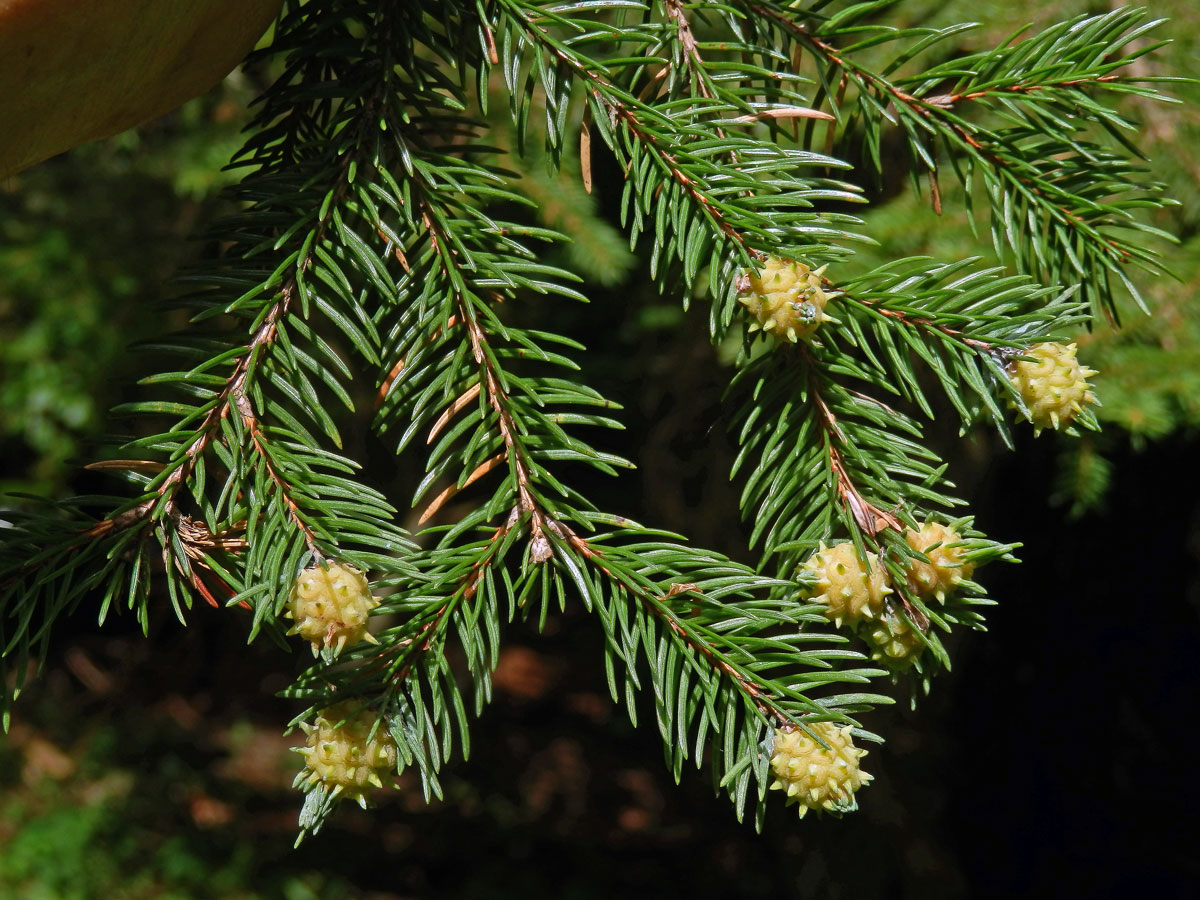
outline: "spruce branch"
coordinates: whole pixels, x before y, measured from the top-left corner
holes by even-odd
[[[913,503],[956,504],[940,490],[945,486],[936,455],[918,443],[922,431],[916,421],[858,390],[845,387],[834,376],[835,369],[868,381],[870,373],[849,368],[843,357],[803,345],[790,352],[777,352],[748,361],[731,382],[730,393],[737,410],[733,423],[741,448],[731,473],[736,476],[749,466],[741,501],[744,517],[754,520],[750,543],[765,546],[761,569],[770,560],[779,577],[789,577],[804,553],[838,529],[866,540],[887,529],[901,530],[911,519]]]
[[[52,617],[70,611],[95,587],[102,587],[101,620],[116,596],[125,595],[145,627],[150,596],[147,542],[153,535],[161,547],[168,592],[179,617],[191,603],[189,588],[210,602],[254,606],[252,633],[275,619],[303,555],[322,561],[346,542],[359,545],[358,560],[388,566],[406,541],[391,523],[392,508],[378,495],[347,480],[354,465],[321,448],[304,419],[337,444],[337,432],[309,378],[315,374],[325,388],[349,404],[349,396],[330,372],[345,371],[345,365],[305,320],[320,309],[370,355],[361,335],[336,308],[339,285],[328,293],[312,284],[327,281],[336,264],[327,249],[335,232],[342,236],[341,212],[357,166],[370,144],[381,84],[341,111],[333,144],[315,123],[329,113],[319,82],[330,75],[309,49],[296,52],[297,62],[257,120],[259,129],[240,156],[240,164],[254,168],[238,190],[251,204],[215,229],[233,248],[207,272],[191,276],[204,287],[184,300],[196,308],[195,322],[224,314],[247,322],[248,338],[230,343],[229,332],[179,337],[158,348],[192,364],[187,369],[147,378],[147,386],[164,385],[183,396],[184,402],[140,401],[117,408],[122,415],[178,417],[171,429],[129,442],[122,452],[165,456],[165,461],[141,460],[135,467],[107,466],[143,489],[135,499],[117,501],[103,518],[54,531],[56,542],[31,559],[20,559],[25,547],[19,534],[4,534],[4,611],[35,605],[53,590],[61,601],[44,605]],[[99,553],[111,558],[97,575],[75,584],[28,576],[36,567],[69,565]],[[37,636],[20,627],[3,651],[25,651]],[[315,76],[316,81],[279,103],[284,84]],[[292,26],[303,31],[315,24],[314,17],[292,16]]]
[[[941,143],[971,202],[973,174],[980,174],[990,203],[996,251],[1010,253],[1019,270],[1049,283],[1081,283],[1081,294],[1096,310],[1115,315],[1108,278],[1114,275],[1140,304],[1141,300],[1123,268],[1130,263],[1155,274],[1165,271],[1157,253],[1142,247],[1144,234],[1170,238],[1135,215],[1132,210],[1166,205],[1161,184],[1145,179],[1145,170],[1130,164],[1124,154],[1132,149],[1124,134],[1135,127],[1091,94],[1100,89],[1165,100],[1146,83],[1156,79],[1118,72],[1154,48],[1147,44],[1120,56],[1121,49],[1161,24],[1161,20],[1142,23],[1143,10],[1121,9],[1094,16],[1080,16],[1055,25],[1038,34],[982,53],[960,56],[911,76],[891,77],[912,58],[963,30],[961,26],[945,29],[881,30],[875,38],[864,37],[857,21],[879,4],[862,4],[852,14],[817,17],[814,26],[786,5],[739,0],[738,6],[773,23],[816,60],[857,89],[853,114],[861,119],[868,155],[877,170],[882,172],[881,127],[886,124],[903,128],[916,165],[928,174],[936,212],[941,210],[935,143]],[[908,41],[912,44],[880,71],[858,60],[854,51],[868,45]],[[955,108],[967,99],[994,106],[1000,128],[956,114]],[[1118,153],[1086,140],[1083,133],[1094,124],[1121,147]],[[848,118],[830,85],[833,75],[822,76],[834,111],[848,129]],[[931,94],[950,78],[958,82],[950,92]],[[843,34],[855,42],[840,50],[834,40]]]
[[[642,101],[602,66],[587,65],[567,40],[554,36],[550,25],[563,24],[559,18],[524,0],[501,0],[502,22],[520,36],[502,42],[505,49],[515,44],[535,47],[583,85],[593,126],[624,169],[627,179],[621,210],[632,241],[653,225],[652,271],[661,272],[672,259],[682,264],[681,279],[690,284],[704,267],[723,276],[710,290],[715,299],[712,321],[715,334],[727,328],[736,310],[729,292],[733,275],[727,255],[744,267],[770,251],[814,259],[841,257],[845,252],[830,242],[855,240],[858,235],[845,229],[858,221],[847,214],[815,210],[821,202],[859,202],[855,187],[842,181],[801,174],[807,169],[845,169],[846,163],[826,156],[730,133],[716,136],[710,131],[742,117],[771,119],[768,110],[737,97],[690,97],[684,104]],[[563,89],[542,64],[543,82],[548,97]],[[502,62],[506,74],[519,69],[517,52],[507,49]],[[643,27],[640,42],[658,42],[658,28]],[[517,97],[532,89],[521,89],[509,74],[509,91]],[[551,130],[546,140],[561,144],[561,135]],[[583,33],[583,20],[565,23]],[[514,115],[522,115],[528,100],[514,109]]]
[[[471,723],[490,701],[505,621],[545,622],[577,601],[596,620],[611,693],[635,721],[646,693],[672,774],[709,758],[715,787],[761,823],[767,789],[801,790],[801,751],[828,755],[865,731],[859,716],[890,700],[870,687],[874,678],[910,672],[913,694],[951,661],[942,637],[961,627],[982,628],[983,588],[971,580],[976,566],[1014,557],[960,515],[945,461],[924,443],[936,389],[953,405],[964,431],[984,420],[1010,442],[1006,404],[1043,427],[1067,425],[1093,396],[1073,347],[1055,345],[1112,303],[1110,284],[1130,264],[1161,272],[1142,211],[1164,205],[1124,135],[1131,125],[1105,100],[1158,93],[1130,67],[1151,24],[1127,10],[1077,19],[982,52],[947,54],[964,27],[891,29],[876,21],[887,2],[794,4],[771,0],[703,4],[674,0],[446,0],[436,7],[393,0],[292,2],[268,51],[280,68],[234,164],[248,170],[232,197],[241,207],[210,233],[225,249],[188,276],[191,329],[141,351],[168,357],[167,370],[143,380],[156,394],[116,410],[152,424],[97,467],[134,485],[129,498],[83,498],[21,513],[0,534],[0,656],[19,665],[44,651],[55,618],[87,601],[128,605],[146,627],[159,544],[166,592],[181,618],[192,597],[249,608],[248,631],[277,633],[285,611],[320,655],[284,694],[305,704],[302,832],[317,830],[340,796],[359,798],[381,762],[418,769],[426,798],[441,796],[445,762],[469,753]],[[568,230],[589,230],[596,212],[534,209],[573,168],[562,152],[579,141],[583,190],[591,192],[593,134],[619,166],[621,227],[649,264],[651,286],[689,301],[707,283],[711,337],[746,327],[724,406],[737,437],[741,511],[760,559],[751,567],[628,519],[581,491],[580,469],[612,476],[633,465],[586,435],[620,429],[616,404],[588,385],[578,341],[549,327],[561,303],[587,300],[576,275],[546,261]],[[928,176],[939,213],[938,171],[954,167],[968,207],[980,182],[991,208],[993,242],[1010,256],[1017,273],[968,259],[901,258],[856,274],[847,244],[865,238],[863,221],[847,212],[864,194],[848,177],[853,140],[876,169]],[[368,486],[341,441],[345,427],[370,428],[423,473],[403,490],[420,532],[411,542],[390,499]],[[337,574],[360,616],[353,624],[299,612],[302,591]],[[810,785],[803,807],[846,811],[866,777],[843,780],[836,803]],[[370,764],[313,767],[338,744]],[[911,152],[907,167],[883,151],[894,134]],[[754,327],[790,341],[750,339]]]
[[[814,699],[813,692],[824,687],[864,685],[881,671],[856,666],[862,655],[838,645],[845,639],[829,634],[817,607],[796,601],[794,584],[768,579],[711,552],[655,539],[650,535],[629,528],[587,536],[558,532],[563,545],[555,564],[569,565],[572,550],[585,565],[572,572],[586,603],[604,624],[607,637],[606,663],[613,700],[621,701],[617,663],[625,670],[624,700],[636,725],[634,694],[641,685],[639,659],[646,662],[654,692],[656,716],[668,764],[677,780],[690,751],[699,767],[706,742],[711,749],[714,787],[728,792],[740,820],[752,795],[757,826],[761,827],[770,774],[762,747],[778,728],[808,728],[820,721],[856,722],[851,716],[871,706],[892,702],[888,697],[853,690]]]
[[[528,547],[509,586],[510,614],[535,614],[529,606],[541,592],[539,621],[544,621],[550,598],[572,582],[593,610],[603,605],[602,582],[619,594],[640,598],[638,609],[661,624],[673,650],[696,658],[712,697],[723,696],[721,716],[701,729],[720,729],[744,702],[753,722],[729,756],[739,805],[743,804],[751,764],[759,774],[760,798],[767,785],[760,748],[766,727],[839,710],[837,699],[815,703],[796,685],[763,681],[740,642],[692,624],[672,606],[685,584],[697,585],[688,603],[730,604],[729,589],[780,586],[688,548],[661,548],[691,570],[666,584],[638,572],[645,559],[610,546],[604,535],[587,535],[597,522],[618,520],[600,512],[548,473],[544,461],[574,458],[607,469],[615,460],[588,450],[558,426],[572,421],[605,425],[609,421],[541,412],[554,401],[600,399],[510,368],[508,362],[566,364],[515,324],[499,324],[495,311],[522,287],[571,296],[571,292],[544,278],[529,284],[532,253],[515,240],[524,230],[512,223],[494,221],[465,198],[492,178],[481,162],[431,147],[418,136],[438,130],[400,127],[395,132],[413,163],[406,184],[393,190],[409,202],[387,204],[406,220],[393,234],[407,264],[397,294],[405,300],[390,331],[397,339],[385,353],[380,424],[390,431],[393,410],[405,410],[401,448],[426,435],[429,475],[418,490],[417,501],[456,469],[460,474],[432,500],[434,510],[484,475],[501,475],[494,493],[453,525],[437,527],[438,553],[447,561],[445,574],[425,568],[432,581],[420,589],[439,598],[414,607],[415,616],[393,635],[380,634],[381,648],[363,651],[389,658],[392,690],[414,691],[413,678],[442,661],[447,626],[480,587],[510,578],[502,549],[528,538]],[[820,684],[867,680],[868,674],[831,670],[825,656],[799,654],[784,640],[777,664],[803,668],[822,659]],[[437,719],[420,731],[393,734],[419,760],[427,752]],[[481,657],[471,669],[479,697],[485,693],[490,665]],[[494,530],[486,542],[459,543],[489,523]],[[637,648],[624,645],[620,655],[635,672]],[[763,616],[760,629],[798,620]],[[704,592],[718,574],[726,591]],[[546,453],[543,433],[562,448]],[[861,658],[851,653],[828,655],[828,660]],[[506,349],[511,343],[524,348],[517,358]],[[539,265],[538,275],[564,275]],[[487,188],[490,198],[498,197],[499,186]],[[438,691],[428,678],[422,690]],[[463,130],[476,126],[460,118]],[[453,167],[453,185],[445,173]]]
[[[935,415],[916,372],[918,362],[932,372],[962,420],[964,430],[984,414],[1011,445],[1010,427],[1000,401],[1017,398],[1006,367],[1021,350],[1042,341],[1062,339],[1087,320],[1087,312],[1075,291],[1045,287],[1022,275],[1011,275],[1000,267],[978,268],[976,259],[945,263],[919,258],[901,259],[829,287],[837,293],[845,327],[825,333],[832,347],[845,341],[844,354],[859,354],[872,372],[872,383],[917,405],[926,417]]]

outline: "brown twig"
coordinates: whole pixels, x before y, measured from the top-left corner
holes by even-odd
[[[666,601],[687,592],[698,592],[696,584],[672,584],[665,596],[646,591],[643,586],[631,583],[610,568],[601,549],[595,547],[562,523],[554,523],[554,532],[614,583],[637,598],[648,612],[663,622],[691,647],[706,658],[713,667],[734,682],[768,720],[782,724],[792,721],[792,717],[775,705],[770,694],[764,691],[741,671],[718,654],[711,645],[695,636]]]
[[[831,290],[837,290],[840,297],[871,309],[888,318],[894,319],[916,329],[928,332],[937,331],[968,347],[994,356],[1001,352],[994,344],[974,338],[967,337],[960,331],[935,322],[929,318],[911,315],[907,313],[882,306],[879,301],[856,296],[837,288],[833,283],[823,279],[823,286]]]
[[[318,545],[311,527],[302,518],[299,508],[292,495],[289,483],[282,477],[266,448],[266,439],[259,422],[248,399],[243,395],[237,400],[237,407],[254,449],[259,455],[287,508],[289,516],[303,536],[310,552],[319,560],[324,560],[325,556]]]
[[[690,22],[683,7],[682,0],[664,0],[664,7],[667,17],[676,25],[676,32],[686,65],[696,80],[698,91],[705,99],[713,99],[714,95],[708,85],[703,63]]]
[[[940,108],[948,109],[960,102],[980,99],[991,96],[1006,95],[1029,95],[1045,89],[1080,87],[1088,85],[1111,82],[1120,80],[1121,76],[1111,74],[1092,78],[1074,79],[1026,85],[1016,84],[987,88],[972,92],[943,95],[927,98],[926,102]]]
[[[800,350],[808,374],[810,402],[817,416],[818,423],[825,435],[825,445],[831,468],[836,480],[838,496],[850,511],[858,528],[865,534],[872,537],[888,527],[903,534],[905,528],[896,516],[877,507],[864,498],[847,472],[839,445],[847,443],[846,438],[839,425],[836,416],[825,401],[820,389],[820,377],[817,365],[806,345],[800,345]]]
[[[544,533],[547,518],[530,489],[529,465],[524,446],[518,438],[519,431],[513,417],[510,399],[496,372],[493,359],[485,350],[487,338],[473,311],[462,297],[457,297],[459,317],[466,329],[473,357],[480,370],[481,381],[488,403],[497,414],[497,425],[505,447],[505,456],[509,460],[516,482],[519,510],[531,515],[531,560],[536,563],[544,562],[553,553]]]

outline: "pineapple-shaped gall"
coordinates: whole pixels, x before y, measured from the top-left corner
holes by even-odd
[[[291,593],[287,615],[296,622],[288,633],[300,635],[311,643],[315,656],[322,647],[335,647],[338,653],[347,645],[364,640],[376,642],[367,629],[367,621],[371,611],[381,603],[371,595],[366,577],[360,570],[347,564],[332,564],[326,569],[318,565],[301,571]]]
[[[775,731],[770,763],[775,777],[770,789],[785,790],[790,801],[799,802],[799,814],[802,819],[810,809],[840,813],[855,809],[857,805],[853,795],[863,785],[874,777],[861,770],[859,761],[867,752],[854,746],[849,727],[824,722],[807,726],[828,746],[823,747],[802,729]]]
[[[1097,372],[1080,364],[1076,357],[1076,343],[1065,345],[1052,342],[1043,342],[1033,346],[1021,354],[1031,359],[1018,361],[1013,371],[1012,380],[1029,411],[1036,435],[1047,427],[1059,429],[1068,425],[1080,414],[1084,406],[1096,400],[1086,379]]]
[[[346,701],[324,710],[312,725],[304,723],[300,726],[307,735],[307,746],[296,750],[305,757],[305,768],[297,777],[297,784],[304,780],[314,785],[320,784],[333,795],[353,799],[366,808],[366,792],[369,786],[384,787],[380,775],[385,775],[394,770],[397,760],[397,746],[382,723],[376,728],[376,716],[357,703]]]
[[[925,646],[915,629],[894,611],[887,608],[864,635],[864,639],[871,649],[871,658],[893,670],[899,671],[909,668],[921,653]]]
[[[829,297],[822,289],[822,277],[825,267],[813,271],[805,264],[781,257],[770,257],[762,262],[759,272],[747,271],[743,278],[743,287],[738,301],[758,320],[749,327],[753,331],[759,328],[776,336],[793,342],[811,337],[822,322],[831,320],[824,312]]]
[[[961,537],[952,529],[940,523],[928,521],[918,531],[908,530],[905,537],[909,547],[928,556],[928,563],[913,559],[908,560],[908,580],[914,591],[923,598],[932,597],[943,603],[948,595],[960,582],[971,577],[975,568],[975,562],[963,559],[964,550],[960,547],[951,546],[961,541]]]
[[[801,572],[812,571],[818,576],[817,586],[813,590],[812,600],[826,605],[825,615],[839,627],[845,623],[853,628],[862,621],[876,618],[882,612],[885,596],[892,592],[884,568],[875,554],[867,553],[866,568],[860,559],[853,543],[846,541],[827,549],[823,542],[819,549],[801,568]]]

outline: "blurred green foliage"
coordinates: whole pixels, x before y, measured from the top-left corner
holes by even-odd
[[[204,248],[187,237],[216,213],[219,190],[234,179],[221,169],[237,147],[247,105],[255,91],[248,77],[238,74],[211,93],[140,130],[81,147],[0,183],[0,460],[0,491],[18,490],[46,495],[62,494],[75,461],[104,426],[107,408],[115,403],[122,383],[141,369],[128,347],[167,326],[158,303],[172,274]]]
[[[221,789],[185,759],[193,734],[154,734],[130,716],[132,709],[83,736],[65,752],[27,725],[0,747],[0,897],[24,900],[212,900],[339,900],[353,895],[350,885],[293,863],[288,857],[290,843],[286,832],[249,840],[245,824],[222,830],[223,806],[204,792]],[[26,711],[34,722],[55,712],[46,704]],[[180,815],[182,807],[191,809],[191,819]]]

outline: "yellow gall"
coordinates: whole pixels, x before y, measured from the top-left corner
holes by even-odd
[[[860,760],[868,751],[854,747],[850,727],[824,722],[807,726],[826,746],[822,745],[802,729],[775,730],[770,762],[775,779],[770,788],[785,791],[789,801],[798,803],[801,819],[810,809],[841,813],[858,808],[853,794],[874,777],[860,769]]]
[[[342,563],[324,568],[318,565],[304,570],[299,575],[290,595],[286,615],[296,622],[287,634],[298,634],[310,642],[315,656],[324,647],[335,647],[338,654],[346,646],[364,640],[376,642],[366,629],[370,612],[381,603],[372,595],[366,577],[358,568]]]
[[[756,320],[750,327],[751,331],[759,329],[791,342],[811,338],[821,324],[832,319],[824,313],[829,297],[822,289],[822,276],[825,266],[813,271],[805,264],[781,257],[768,257],[757,272],[749,270],[744,274],[738,302],[745,306]]]
[[[875,554],[867,553],[865,564],[859,557],[853,543],[846,541],[829,548],[822,543],[818,551],[801,567],[800,572],[811,572],[817,575],[817,585],[812,590],[812,599],[826,606],[825,615],[839,627],[845,624],[853,628],[863,621],[874,619],[882,612],[886,595],[892,593],[884,568]]]
[[[305,757],[304,769],[297,780],[320,785],[334,795],[355,800],[365,808],[367,791],[370,787],[383,788],[382,776],[394,771],[398,758],[396,745],[382,721],[376,728],[377,717],[357,703],[347,701],[328,708],[318,715],[314,723],[300,725],[307,736],[306,746],[295,750]]]
[[[870,649],[872,659],[885,665],[892,670],[903,670],[909,668],[916,660],[926,646],[915,629],[897,613],[888,608],[863,636]]]
[[[908,581],[913,590],[923,598],[934,597],[941,603],[965,579],[970,579],[975,569],[975,563],[963,558],[965,550],[957,545],[961,540],[960,535],[949,527],[937,522],[928,521],[918,530],[909,529],[905,534],[906,542],[910,548],[925,555],[929,562],[912,559],[908,561]]]
[[[1011,379],[1027,408],[1037,435],[1045,428],[1061,429],[1071,424],[1088,404],[1096,401],[1087,379],[1097,371],[1082,366],[1076,358],[1077,346],[1073,343],[1066,345],[1053,342],[1042,342],[1022,352],[1028,358],[1015,363]]]

